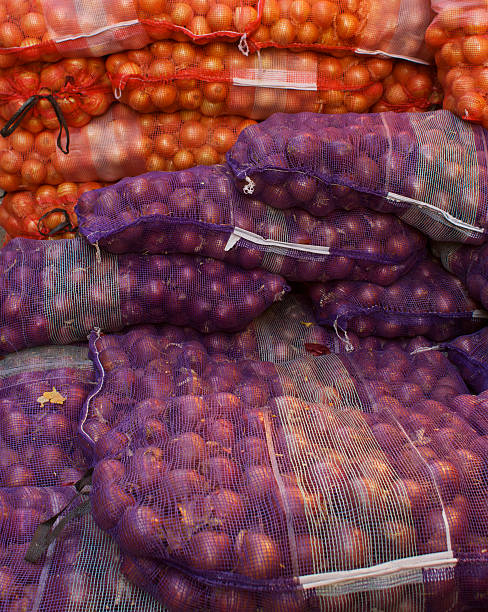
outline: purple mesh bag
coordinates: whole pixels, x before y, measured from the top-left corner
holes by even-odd
[[[94,520],[114,537],[128,559],[127,574],[174,610],[288,610],[387,609],[391,606],[448,610],[460,595],[455,572],[458,555],[481,564],[488,515],[476,511],[486,499],[486,482],[476,484],[468,470],[464,449],[484,464],[487,442],[447,405],[453,397],[466,393],[466,387],[447,358],[436,350],[410,355],[397,348],[381,352],[355,351],[353,355],[306,356],[275,364],[255,359],[235,360],[225,353],[208,353],[202,343],[195,340],[174,342],[166,329],[141,329],[118,335],[91,335],[90,346],[99,377],[98,389],[87,402],[85,416],[95,415],[105,401],[118,404],[105,434],[94,443],[96,461],[91,497]],[[86,434],[86,420],[82,420],[81,431]]]
[[[219,261],[183,255],[162,256],[124,255],[118,256],[98,251],[83,239],[42,242],[16,238],[0,251],[0,269],[3,273],[0,282],[0,355],[27,347],[45,344],[67,344],[84,339],[94,326],[109,331],[144,322],[169,322],[179,325],[190,325],[206,332],[220,330],[235,331],[243,328],[289,289],[281,277],[260,270],[246,271]]]
[[[404,220],[436,240],[476,243],[483,242],[488,226],[487,206],[488,196],[486,151],[486,132],[482,127],[464,122],[446,110],[422,113],[398,113],[327,115],[305,113],[290,115],[278,113],[258,124],[245,129],[227,155],[227,159],[246,193],[253,193],[267,204],[281,208],[299,205],[314,214],[325,214],[333,207],[355,205],[359,197],[363,205],[395,212]]]
[[[133,586],[123,577],[120,554],[109,537],[95,525],[89,513],[86,496],[80,499],[76,497],[76,490],[72,487],[26,487],[0,488],[0,505],[2,512],[2,528],[0,534],[0,579],[2,587],[0,595],[0,611],[5,612],[83,612],[89,610],[115,610],[122,612],[163,612],[163,608],[155,600]],[[34,534],[41,523],[58,515],[59,532],[46,549],[46,542]],[[37,546],[31,547],[35,538]],[[67,521],[63,528],[60,521]],[[24,558],[30,553],[29,561]]]
[[[405,276],[387,288],[369,283],[360,283],[348,281],[339,281],[321,284],[311,284],[308,288],[308,294],[314,306],[319,323],[333,327],[338,333],[352,331],[359,336],[379,336],[389,338],[423,335],[435,341],[443,341],[463,333],[470,333],[483,325],[488,317],[488,313],[477,308],[476,304],[471,300],[459,279],[447,272],[433,259],[425,259]]]
[[[94,384],[94,371],[85,345],[58,348],[46,347],[28,350],[18,355],[10,355],[1,362],[0,373],[0,487],[68,485],[78,481],[87,469],[80,438],[77,434],[82,407]]]
[[[201,166],[174,173],[153,172],[133,178],[127,178],[114,185],[85,193],[79,200],[76,208],[81,235],[112,253],[186,253],[213,257],[249,269],[261,267],[291,280],[326,280],[348,278],[389,284],[411,268],[425,244],[425,238],[393,216],[365,210],[331,212],[325,219],[319,219],[298,209],[279,211],[257,199],[244,196],[234,185],[232,174],[226,166]]]
[[[466,286],[471,297],[481,304],[486,308],[488,307],[488,245],[478,247],[460,246],[447,243],[439,243],[434,245],[434,250],[440,258],[445,268],[460,278]]]
[[[468,386],[476,393],[481,393],[488,389],[488,328],[483,328],[478,332],[460,337],[450,341],[445,347],[448,351],[449,359],[456,365]]]
[[[488,393],[484,391],[477,395],[467,393],[459,395],[451,399],[450,405],[453,411],[460,415],[467,420],[474,429],[487,439],[488,433]]]

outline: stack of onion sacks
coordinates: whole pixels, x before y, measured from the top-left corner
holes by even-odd
[[[144,49],[111,55],[106,60],[105,65],[118,99],[139,112],[193,110],[208,116],[234,114],[256,119],[264,119],[275,112],[300,112],[304,111],[330,113],[357,112],[388,110],[405,111],[425,110],[437,102],[433,71],[428,67],[399,60],[353,56],[337,57],[310,52],[294,53],[284,49],[266,49],[259,54],[245,56],[233,45],[218,43],[197,47],[185,42],[159,41]]]
[[[408,271],[420,257],[425,245],[424,236],[394,216],[365,209],[331,211],[325,218],[318,218],[298,209],[279,211],[255,198],[248,198],[236,189],[231,172],[226,166],[200,167],[173,173],[156,172],[124,179],[117,184],[83,194],[76,209],[80,225],[80,233],[90,241],[113,253],[183,253],[212,257],[238,265],[245,269],[262,268],[291,280],[302,281],[341,279],[369,280],[384,285],[390,284]],[[322,201],[317,188],[317,201]]]
[[[480,123],[488,129],[488,10],[485,2],[481,0],[432,0],[432,8],[437,13],[426,33],[426,42],[435,53],[439,79],[444,89],[443,107],[466,120]]]
[[[383,352],[361,351],[348,358],[331,355],[275,365],[254,359],[235,361],[226,354],[209,354],[199,339],[175,342],[172,331],[147,327],[121,335],[91,336],[91,346],[100,381],[98,392],[87,402],[86,415],[92,418],[106,410],[106,433],[92,441],[97,464],[93,476],[92,505],[95,521],[115,538],[125,556],[125,574],[156,596],[165,605],[184,611],[221,609],[235,601],[238,609],[333,610],[346,601],[353,608],[363,604],[381,609],[393,599],[407,606],[417,599],[448,608],[458,595],[451,570],[437,568],[438,563],[455,564],[450,549],[480,561],[488,516],[476,511],[486,494],[487,481],[475,482],[483,470],[486,441],[445,405],[449,398],[466,392],[466,388],[444,355],[433,351],[412,356],[396,348]],[[412,555],[424,569],[428,588],[406,581],[400,589],[379,588],[368,576],[368,570],[388,560],[397,560],[396,576],[401,579]],[[359,567],[367,574],[343,596],[336,592],[333,571],[349,572]],[[303,589],[300,585],[318,586],[325,576],[333,583],[320,589],[321,609],[314,588]],[[472,477],[469,463],[480,467]],[[91,437],[84,420],[80,429]]]
[[[393,113],[326,115],[309,113],[287,114],[276,113],[264,121],[245,130],[227,155],[227,160],[240,182],[243,192],[257,196],[272,207],[283,208],[297,205],[317,216],[325,214],[339,200],[345,208],[358,200],[375,201],[374,207],[397,213],[401,218],[434,239],[481,244],[488,230],[488,166],[485,154],[486,133],[480,126],[467,124],[448,112],[440,110],[423,113]],[[317,184],[326,185],[319,206],[315,202]]]

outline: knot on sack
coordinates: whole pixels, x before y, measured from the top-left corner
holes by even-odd
[[[254,181],[251,178],[247,177],[245,178],[246,182],[246,183],[243,187],[243,192],[248,195],[252,195],[254,193],[255,185]]]
[[[51,237],[62,231],[75,232],[78,226],[73,226],[69,215],[65,209],[59,208],[54,208],[42,215],[39,219],[37,225],[38,230],[41,235],[47,237]],[[60,213],[64,215],[64,220],[62,221],[53,228],[49,230],[45,226],[43,222],[48,217],[54,213]]]
[[[60,127],[57,140],[57,147],[65,154],[69,153],[70,138],[68,126],[56,99],[52,94],[43,95],[41,94],[36,94],[27,99],[20,109],[18,109],[6,123],[0,131],[0,135],[4,137],[8,137],[17,129],[27,113],[37,104],[38,100],[43,99],[47,100],[53,108]],[[66,136],[66,144],[63,149],[62,140],[63,130]]]
[[[248,57],[250,52],[249,47],[247,41],[247,35],[245,32],[241,37],[238,46],[239,51],[245,56]]]

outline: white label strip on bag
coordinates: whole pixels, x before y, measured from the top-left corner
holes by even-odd
[[[246,77],[234,76],[232,80],[233,85],[252,87],[273,88],[299,90],[306,91],[317,91],[317,76],[316,72],[305,72],[296,73],[300,76],[300,81],[290,81],[290,74],[295,74],[291,71],[274,69],[266,69],[252,68],[245,71]]]
[[[264,238],[259,235],[243,229],[241,228],[235,227],[229,238],[224,250],[226,252],[230,250],[238,243],[240,239],[244,239],[252,243],[265,246],[311,253],[326,255],[330,255],[330,247],[325,247],[317,245],[307,245],[303,244],[282,242]]]
[[[83,38],[87,38],[91,37],[96,36],[105,32],[130,26],[135,25],[141,22],[137,19],[123,22],[118,22],[114,24],[108,25],[92,31],[78,35],[61,38],[54,41],[57,44],[65,42],[72,41]]]
[[[450,223],[454,226],[479,233],[484,233],[485,231],[483,228],[469,224],[458,219],[446,211],[426,202],[421,201],[398,194],[388,192],[386,196],[388,200],[410,203],[419,207],[427,208],[442,216]]]
[[[485,310],[479,309],[481,310],[474,310],[472,313],[472,317],[475,318],[480,318],[484,319],[488,318],[488,312]]]
[[[299,583],[304,589],[319,588],[325,586],[342,584],[358,580],[363,580],[391,575],[400,572],[417,569],[424,569],[445,568],[454,567],[457,563],[457,559],[453,556],[452,551],[441,552],[394,560],[374,566],[352,570],[302,576],[298,578]]]
[[[388,59],[391,58],[405,60],[414,63],[425,65],[431,65],[428,61],[410,57],[398,54],[394,54],[386,52],[379,50],[369,50],[365,49],[355,48],[353,53],[359,55],[364,55],[375,56]]]

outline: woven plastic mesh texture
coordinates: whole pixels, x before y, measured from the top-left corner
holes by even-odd
[[[214,257],[248,269],[260,267],[283,276],[290,280],[322,280],[349,278],[389,284],[408,271],[419,258],[425,245],[425,238],[394,216],[366,210],[334,211],[321,220],[297,208],[282,211],[239,193],[226,166],[201,167],[173,173],[151,173],[137,177],[124,179],[115,185],[82,194],[76,208],[81,233],[89,240],[114,253],[130,252],[145,253],[186,253]]]
[[[225,162],[225,153],[232,146],[241,130],[254,121],[242,117],[232,116],[204,118],[199,112],[156,114],[140,114],[122,104],[114,104],[103,116],[95,118],[86,125],[69,129],[70,136],[69,153],[65,154],[57,145],[59,126],[52,129],[43,129],[36,135],[20,127],[2,141],[2,149],[0,157],[0,187],[8,192],[24,189],[35,190],[42,184],[58,185],[64,182],[85,182],[92,181],[113,182],[127,176],[133,176],[152,170],[177,170],[199,165],[210,165]],[[61,146],[66,148],[66,138],[61,134]]]
[[[138,112],[172,111],[188,109],[197,110],[208,116],[234,114],[261,120],[276,112],[319,112],[328,113],[426,110],[439,100],[433,68],[403,61],[348,55],[342,58],[314,53],[295,53],[282,49],[268,49],[245,57],[235,45],[210,45],[191,48],[186,42],[155,42],[144,50],[112,55],[106,59],[106,68],[118,99]]]
[[[152,598],[133,586],[122,576],[120,555],[116,547],[107,535],[101,532],[83,506],[84,498],[78,499],[73,487],[17,487],[0,489],[0,504],[2,511],[0,570],[2,585],[0,608],[1,612],[48,612],[60,610],[67,612],[114,610],[122,612],[162,612],[163,608]],[[81,516],[72,518],[40,558],[33,563],[23,559],[38,525],[56,514],[71,501],[71,505],[61,514],[59,521],[75,510],[86,512]]]
[[[486,438],[488,431],[488,418],[486,408],[488,396],[485,390],[479,394],[462,394],[453,398],[451,401],[451,406],[454,411],[459,414],[469,422],[473,428]]]
[[[309,199],[316,195],[313,188],[319,179],[327,184],[330,198],[347,198],[351,190],[369,194],[395,207],[398,215],[434,239],[476,243],[482,241],[487,225],[487,185],[485,132],[481,127],[469,125],[445,110],[425,113],[384,113],[365,115],[348,114],[339,116],[303,114],[291,115],[277,114],[256,126],[247,129],[226,157],[239,179],[248,179],[243,186],[246,192],[253,192],[272,206],[276,192],[281,193],[280,206],[291,201],[289,190],[301,192],[301,206],[309,210]],[[314,208],[314,214],[320,214],[320,209]]]
[[[449,270],[460,277],[466,286],[471,297],[486,308],[488,304],[488,251],[486,245],[478,248],[465,246],[456,248],[450,244],[437,244],[434,249],[440,254],[443,265]]]
[[[92,363],[88,358],[87,347],[67,347],[31,349],[19,355],[9,356],[2,361],[0,371],[0,487],[22,487],[64,485],[74,483],[80,479],[87,467],[83,454],[83,448],[77,432],[83,404],[93,389],[94,375]]]
[[[444,270],[436,260],[430,258],[419,263],[406,275],[388,287],[383,287],[370,283],[358,283],[351,281],[340,281],[312,284],[306,289],[313,303],[319,323],[354,332],[360,336],[380,336],[390,338],[423,335],[436,341],[443,341],[456,336],[474,331],[486,323],[488,313],[480,309],[469,296],[466,289],[458,278]]]
[[[74,209],[77,200],[84,192],[102,187],[104,183],[91,182],[87,183],[62,183],[58,186],[46,185],[41,185],[34,191],[23,191],[6,194],[0,205],[0,226],[4,228],[11,238],[21,237],[41,239],[47,237],[66,238],[75,236],[73,230],[78,224]],[[70,229],[64,226],[67,219],[65,213],[67,213],[71,225]]]
[[[87,59],[78,58],[63,60],[55,64],[40,62],[20,67],[13,67],[2,71],[0,78],[0,117],[7,121],[33,96],[43,96],[52,95],[61,111],[68,126],[79,127],[87,124],[92,117],[104,114],[114,100],[110,81],[106,73],[104,61],[100,59]],[[44,129],[59,129],[59,121],[52,105],[47,99],[38,99],[37,103],[25,113],[21,127],[35,134]]]
[[[467,121],[481,123],[484,127],[488,127],[487,103],[488,89],[485,80],[485,68],[488,57],[486,47],[488,30],[486,4],[479,0],[465,0],[453,2],[452,0],[435,0],[431,5],[436,14],[426,33],[426,41],[435,54],[438,76],[444,90],[443,107]]]
[[[115,336],[91,336],[91,347],[99,375],[99,391],[89,399],[86,412],[91,420],[104,402],[116,402],[119,408],[108,420],[108,431],[96,440],[94,451],[98,462],[94,473],[92,495],[94,518],[100,526],[110,532],[146,578],[146,587],[159,599],[182,610],[204,610],[213,605],[215,594],[248,602],[248,610],[269,609],[289,598],[301,609],[332,609],[342,597],[359,605],[373,605],[397,586],[396,597],[413,599],[413,609],[421,609],[426,599],[456,597],[452,555],[468,552],[486,528],[486,518],[476,513],[485,501],[480,471],[473,475],[464,463],[463,450],[469,449],[481,462],[487,442],[447,406],[451,398],[467,392],[464,383],[442,352],[431,351],[410,355],[396,348],[381,352],[357,351],[351,356],[304,357],[275,365],[254,359],[236,361],[221,353],[208,354],[197,340],[176,343],[163,329]],[[439,567],[428,582],[421,571]],[[362,567],[366,574],[353,573]]]
[[[36,61],[40,57],[51,62],[61,57],[100,56],[129,49],[138,49],[155,40],[170,38],[208,42],[215,40],[236,40],[241,38],[240,47],[246,55],[251,48],[270,46],[307,48],[323,50],[377,51],[424,61],[431,57],[424,44],[423,37],[431,16],[429,5],[419,0],[410,1],[402,0],[363,4],[345,2],[322,4],[313,3],[282,5],[272,0],[244,0],[228,5],[211,1],[201,5],[171,1],[167,4],[139,0],[111,6],[98,0],[89,3],[64,0],[60,5],[50,0],[43,0],[39,3],[27,2],[4,15],[2,25],[2,67],[11,66],[17,62]],[[248,44],[244,35],[254,34]]]
[[[97,327],[108,332],[144,322],[169,322],[179,325],[190,325],[206,332],[221,330],[236,331],[243,328],[289,290],[283,278],[260,270],[248,271],[214,260],[182,255],[164,256],[123,255],[118,256],[98,251],[82,238],[44,242],[19,238],[11,241],[0,253],[0,268],[3,272],[0,290],[0,353],[7,353],[27,347],[45,344],[66,344],[85,339],[90,330]]]
[[[469,335],[459,337],[449,342],[446,346],[450,360],[456,365],[468,386],[476,393],[481,393],[488,388],[488,329],[484,328],[477,332]]]

